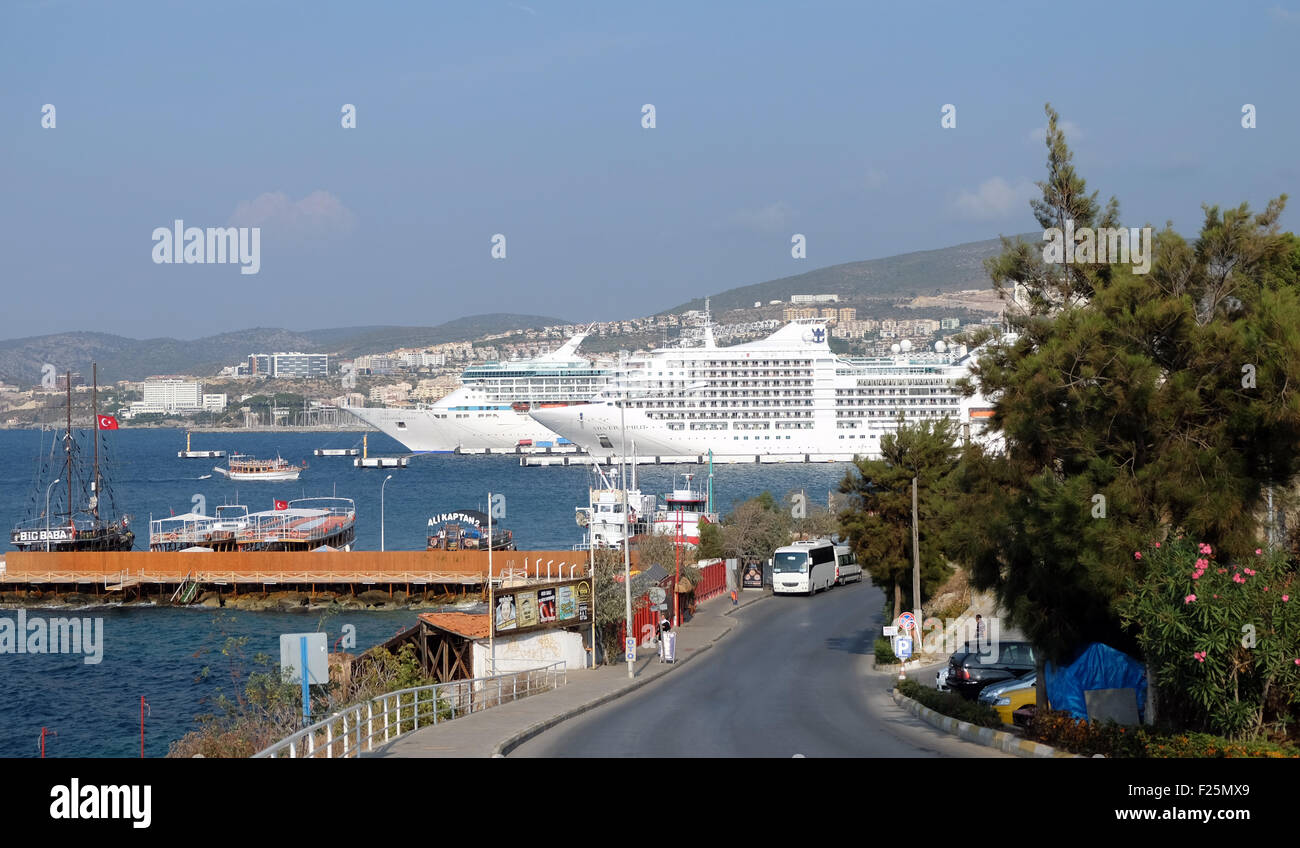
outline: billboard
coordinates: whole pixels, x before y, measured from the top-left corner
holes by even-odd
[[[491,618],[494,635],[525,632],[560,627],[591,624],[593,595],[591,578],[572,580],[501,589],[494,592],[494,613]]]

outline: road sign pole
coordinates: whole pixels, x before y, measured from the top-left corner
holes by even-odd
[[[310,725],[309,680],[307,645],[307,640],[305,636],[300,639],[300,643],[302,674],[302,698],[303,720],[304,726]]]

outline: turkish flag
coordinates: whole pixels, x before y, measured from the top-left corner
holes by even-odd
[[[119,430],[119,423],[115,416],[108,415],[97,415],[97,429],[102,430]]]
[[[274,500],[274,510],[288,510],[288,502],[280,500]]]

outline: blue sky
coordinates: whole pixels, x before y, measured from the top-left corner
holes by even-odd
[[[833,264],[937,247],[1034,229],[1027,201],[1044,172],[1043,102],[1061,111],[1081,175],[1105,198],[1118,195],[1125,225],[1164,224],[1195,233],[1204,203],[1261,207],[1270,197],[1300,188],[1300,127],[1295,98],[1300,66],[1300,3],[1100,3],[1087,5],[932,3],[567,3],[73,2],[13,0],[0,8],[0,252],[5,287],[0,339],[71,330],[188,338],[257,326],[299,329],[385,323],[430,325],[469,314],[510,310],[584,321],[650,314],[697,296]],[[189,226],[261,225],[261,271],[243,276],[235,265],[154,265],[151,232],[179,218]],[[790,257],[791,234],[807,235],[808,259]],[[1240,127],[1243,103],[1257,106],[1257,129]],[[357,129],[339,126],[344,103],[356,104]],[[941,129],[941,106],[957,106],[957,128]],[[507,259],[490,257],[495,233],[507,238]],[[656,107],[656,128],[641,128],[641,106]],[[56,128],[41,128],[43,104],[56,107]]]

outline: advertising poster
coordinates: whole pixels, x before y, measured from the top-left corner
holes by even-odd
[[[558,613],[558,620],[563,621],[573,620],[577,619],[576,599],[573,585],[558,587],[557,591]]]
[[[744,568],[742,579],[742,588],[747,589],[753,588],[760,589],[763,587],[763,576],[760,564],[756,562],[750,562]]]
[[[590,583],[586,581],[582,581],[574,586],[577,606],[578,619],[583,622],[587,622],[591,620],[591,587]]]
[[[522,628],[533,627],[540,623],[538,612],[536,592],[528,591],[515,593],[517,609],[518,627]]]
[[[554,622],[557,620],[556,597],[556,590],[552,588],[538,590],[538,604],[540,623],[547,623]]]
[[[511,630],[517,626],[517,620],[514,596],[508,594],[497,597],[495,613],[495,628],[497,632]]]

